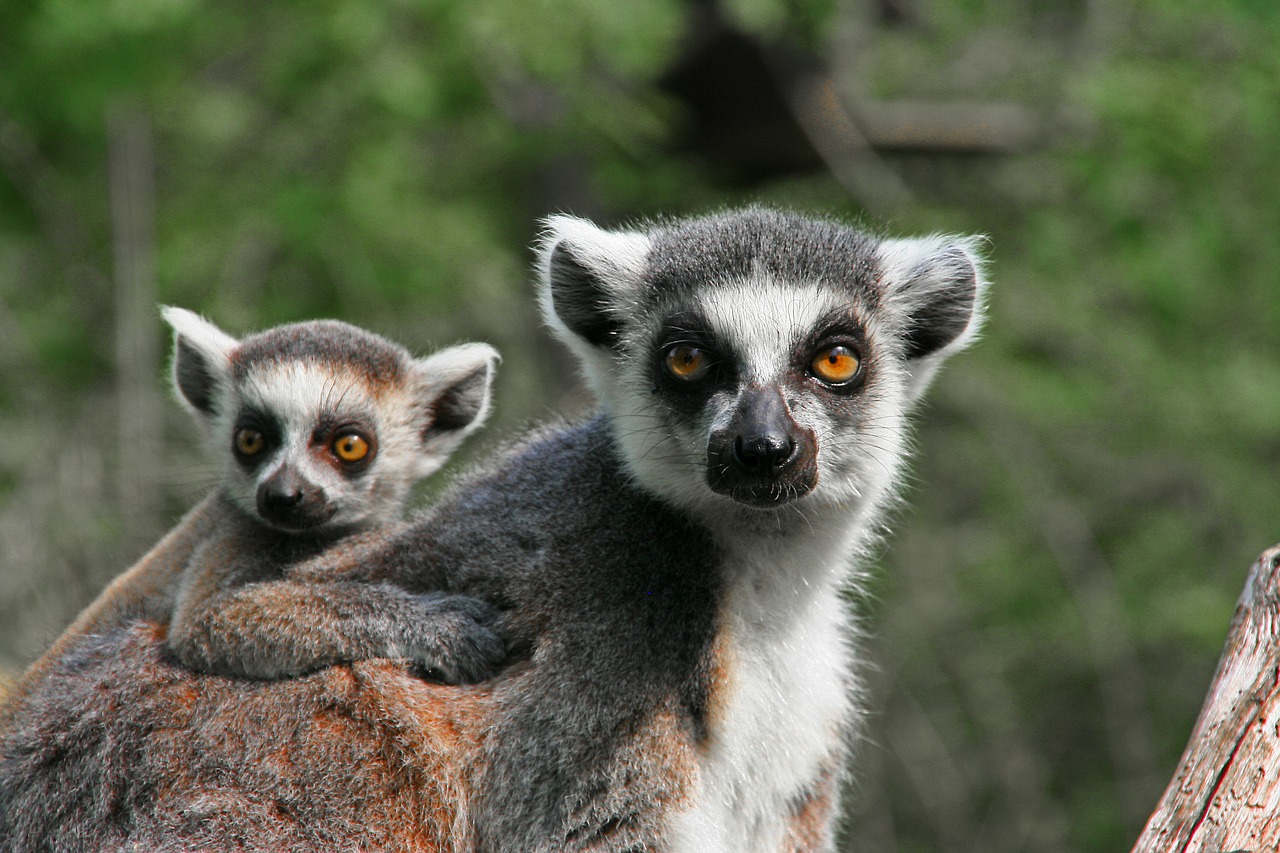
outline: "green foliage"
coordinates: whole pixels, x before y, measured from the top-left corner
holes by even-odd
[[[1276,538],[1280,504],[1267,472],[1280,447],[1280,345],[1275,277],[1280,193],[1268,177],[1280,144],[1271,126],[1279,92],[1280,14],[1271,4],[1158,2],[1125,6],[1127,18],[1064,27],[1074,38],[1040,44],[1026,25],[1019,51],[1004,55],[987,91],[1021,91],[1024,102],[1055,105],[1055,144],[979,173],[963,203],[918,216],[929,227],[984,229],[993,237],[995,287],[987,340],[942,378],[923,431],[914,510],[889,545],[877,592],[889,602],[880,616],[893,674],[884,678],[882,740],[894,745],[909,726],[933,725],[947,748],[931,758],[960,766],[970,802],[949,812],[939,795],[923,786],[907,752],[893,748],[885,777],[901,835],[941,850],[962,839],[967,849],[1120,850],[1133,841],[1167,781],[1204,694],[1249,562]],[[969,66],[992,2],[944,12],[960,33],[899,34],[918,58],[910,77],[886,75],[879,86],[884,95],[930,94],[963,77],[938,70]],[[900,623],[899,608],[939,627],[925,631]],[[983,178],[1014,193],[1001,197],[976,188]]]
[[[1103,2],[980,0],[907,2],[896,26],[827,0],[724,0],[726,17],[757,37],[823,51],[847,91],[885,99],[1010,100],[1037,110],[1044,130],[1031,150],[993,157],[887,155],[916,198],[884,225],[892,231],[981,231],[993,239],[991,318],[984,342],[945,372],[924,412],[915,482],[865,601],[878,669],[869,675],[876,714],[858,766],[849,850],[1122,850],[1135,836],[1170,774],[1203,695],[1249,560],[1275,538],[1280,499],[1269,472],[1280,459],[1279,184],[1270,176],[1280,157],[1280,7],[1269,0]],[[539,332],[527,291],[528,246],[544,213],[565,210],[611,219],[734,204],[751,198],[868,218],[837,182],[815,171],[744,190],[715,185],[705,164],[667,150],[683,115],[654,84],[685,43],[687,3],[584,0],[326,0],[261,4],[199,0],[8,0],[0,29],[0,420],[13,452],[0,462],[0,667],[28,660],[109,577],[138,554],[211,480],[171,404],[145,471],[121,466],[118,278],[110,176],[122,118],[148,127],[154,176],[155,299],[200,310],[234,332],[299,318],[333,314],[392,335],[420,350],[466,338],[490,339],[504,350],[497,429],[581,406],[570,370]],[[163,395],[159,319],[151,389]],[[144,512],[128,497],[154,495]]]

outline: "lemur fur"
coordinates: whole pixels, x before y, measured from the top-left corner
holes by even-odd
[[[551,218],[540,252],[541,300],[551,328],[577,355],[601,405],[585,424],[546,431],[452,491],[432,510],[394,531],[352,537],[299,571],[476,595],[502,610],[498,625],[516,659],[492,681],[464,688],[425,684],[371,661],[248,690],[167,671],[145,623],[63,657],[60,680],[15,715],[0,754],[0,828],[33,845],[86,830],[126,842],[234,850],[229,833],[253,850],[305,850],[318,832],[338,850],[709,852],[832,851],[840,772],[858,721],[857,658],[842,590],[856,575],[851,563],[873,538],[902,471],[907,415],[941,362],[971,341],[979,322],[983,280],[973,238],[882,240],[832,222],[755,208],[618,232],[568,217]],[[91,717],[106,729],[71,751],[61,737]],[[185,738],[138,728],[141,721],[181,718]],[[65,788],[78,797],[45,807],[29,792]],[[103,692],[130,698],[109,714],[97,713]],[[269,730],[242,726],[235,714],[276,718]],[[245,755],[273,755],[269,776],[248,765]],[[209,715],[190,719],[191,691],[215,691],[196,700]],[[228,728],[236,734],[229,747],[204,734]]]

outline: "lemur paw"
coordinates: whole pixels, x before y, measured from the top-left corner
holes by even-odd
[[[415,628],[411,655],[424,678],[449,684],[477,683],[493,676],[506,656],[506,645],[491,626],[497,611],[492,606],[478,599],[460,595],[431,594],[420,596],[420,602],[428,614]]]

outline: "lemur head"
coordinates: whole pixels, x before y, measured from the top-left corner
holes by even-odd
[[[969,343],[979,324],[983,282],[976,238],[880,239],[838,224],[759,208],[623,231],[605,231],[586,221],[566,216],[550,217],[540,250],[541,300],[547,321],[580,359],[589,383],[613,418],[625,461],[640,484],[678,505],[722,513],[781,509],[809,517],[809,509],[875,506],[896,481],[905,449],[905,417],[943,360]]]
[[[186,310],[166,306],[162,312],[175,334],[172,378],[179,398],[205,428],[216,458],[227,459],[223,487],[238,507],[270,526],[289,532],[320,534],[344,531],[398,516],[413,482],[437,470],[468,435],[482,425],[490,409],[490,385],[499,354],[486,344],[462,344],[420,359],[385,338],[338,321],[315,321],[277,327],[236,340],[211,323]]]

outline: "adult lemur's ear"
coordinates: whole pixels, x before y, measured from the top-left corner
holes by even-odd
[[[650,242],[647,236],[637,232],[607,232],[586,220],[568,216],[553,216],[544,221],[546,230],[539,246],[540,299],[544,317],[557,336],[581,354],[581,344],[598,349],[612,347],[644,268]]]
[[[966,347],[975,337],[981,324],[986,284],[980,250],[984,237],[931,236],[926,238],[887,240],[880,245],[878,256],[883,277],[886,308],[896,318],[910,376],[908,392],[912,400],[920,396],[939,367],[948,357]]]
[[[190,311],[163,305],[161,312],[164,319],[174,331],[174,348],[172,368],[172,381],[179,398],[188,409],[200,419],[207,419],[218,415],[218,402],[231,383],[231,355],[239,343],[213,324]]]
[[[424,414],[421,436],[421,449],[416,474],[422,478],[438,469],[461,444],[464,439],[482,426],[490,413],[492,383],[500,357],[493,347],[480,343],[468,343],[442,350],[430,356],[412,361],[417,406]]]

